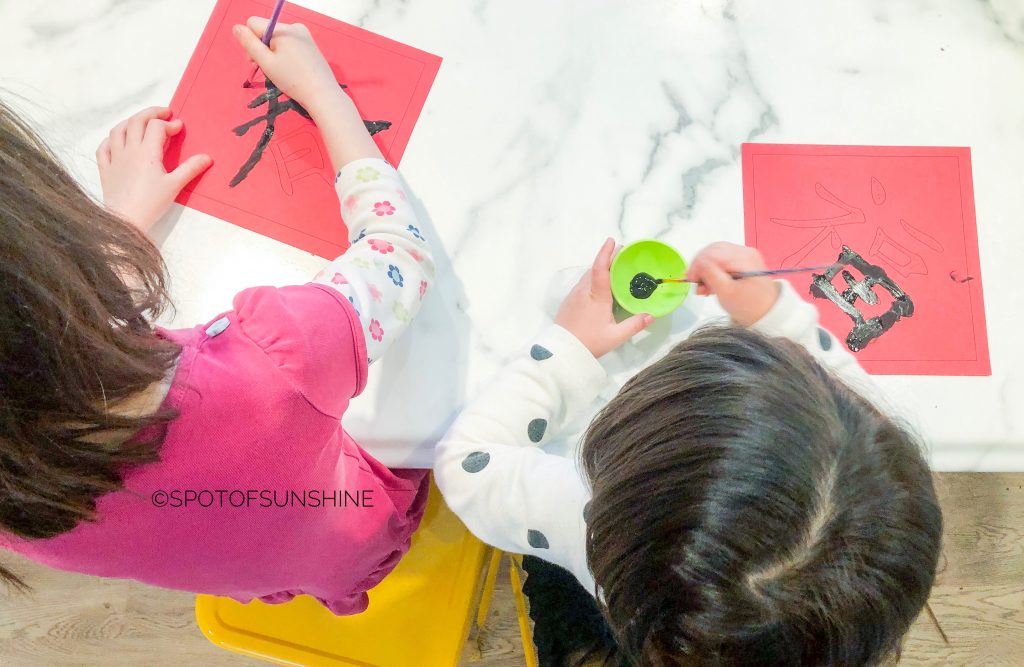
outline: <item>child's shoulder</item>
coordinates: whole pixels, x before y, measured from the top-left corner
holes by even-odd
[[[282,287],[254,287],[241,292],[233,299],[233,310],[223,313],[192,330],[195,362],[188,363],[189,348],[184,349],[180,373],[208,375],[202,382],[221,391],[274,393],[275,387],[300,394],[319,412],[338,418],[343,414],[349,399],[362,391],[366,381],[367,361],[362,330],[349,303],[337,291],[313,284]],[[188,339],[188,332],[167,332],[170,337]],[[201,379],[192,378],[192,385]]]

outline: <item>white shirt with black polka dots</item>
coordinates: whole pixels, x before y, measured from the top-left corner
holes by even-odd
[[[506,551],[535,555],[569,570],[589,592],[596,593],[596,586],[586,561],[585,546],[586,537],[585,512],[591,494],[578,461],[549,453],[540,448],[591,405],[609,379],[603,367],[572,334],[554,324],[537,339],[527,353],[507,366],[485,390],[462,412],[437,447],[434,475],[448,505],[480,540]],[[779,281],[781,295],[771,310],[751,328],[766,335],[787,337],[801,344],[824,365],[864,394],[869,378],[843,344],[819,325],[816,307],[802,300],[787,282]]]

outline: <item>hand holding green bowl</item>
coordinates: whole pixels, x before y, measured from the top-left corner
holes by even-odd
[[[671,313],[681,305],[690,291],[690,283],[662,283],[646,298],[639,298],[632,293],[630,287],[636,275],[644,272],[655,279],[684,278],[688,266],[679,252],[669,245],[657,240],[641,240],[625,246],[616,256],[611,266],[610,277],[612,294],[617,304],[630,314],[647,313],[655,317],[662,317]]]

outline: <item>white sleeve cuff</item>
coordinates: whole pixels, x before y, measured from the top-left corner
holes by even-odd
[[[782,280],[776,280],[779,287],[779,296],[776,302],[768,312],[759,320],[750,326],[751,329],[770,337],[783,337],[800,340],[805,332],[815,327],[817,323],[817,312],[814,306],[800,298],[788,281]]]

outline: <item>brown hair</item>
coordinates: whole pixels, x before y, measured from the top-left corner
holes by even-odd
[[[770,339],[740,327],[712,327],[697,332],[661,360],[632,378],[589,427],[582,449],[583,464],[594,491],[588,515],[587,558],[601,593],[599,602],[619,645],[608,662],[649,665],[874,665],[897,654],[901,639],[928,599],[940,550],[942,521],[929,470],[914,437],[819,365],[803,347],[784,339]]]
[[[155,460],[160,435],[132,439],[132,434],[174,417],[164,412],[139,416],[118,413],[117,408],[161,380],[174,365],[180,348],[156,336],[149,320],[167,305],[165,267],[158,250],[143,234],[94,202],[62,167],[40,138],[4,104],[0,102],[0,339],[0,530],[25,538],[48,538],[68,531],[84,520],[92,520],[98,496],[121,487],[121,466]],[[0,578],[23,590],[27,586],[11,572],[0,566]]]

